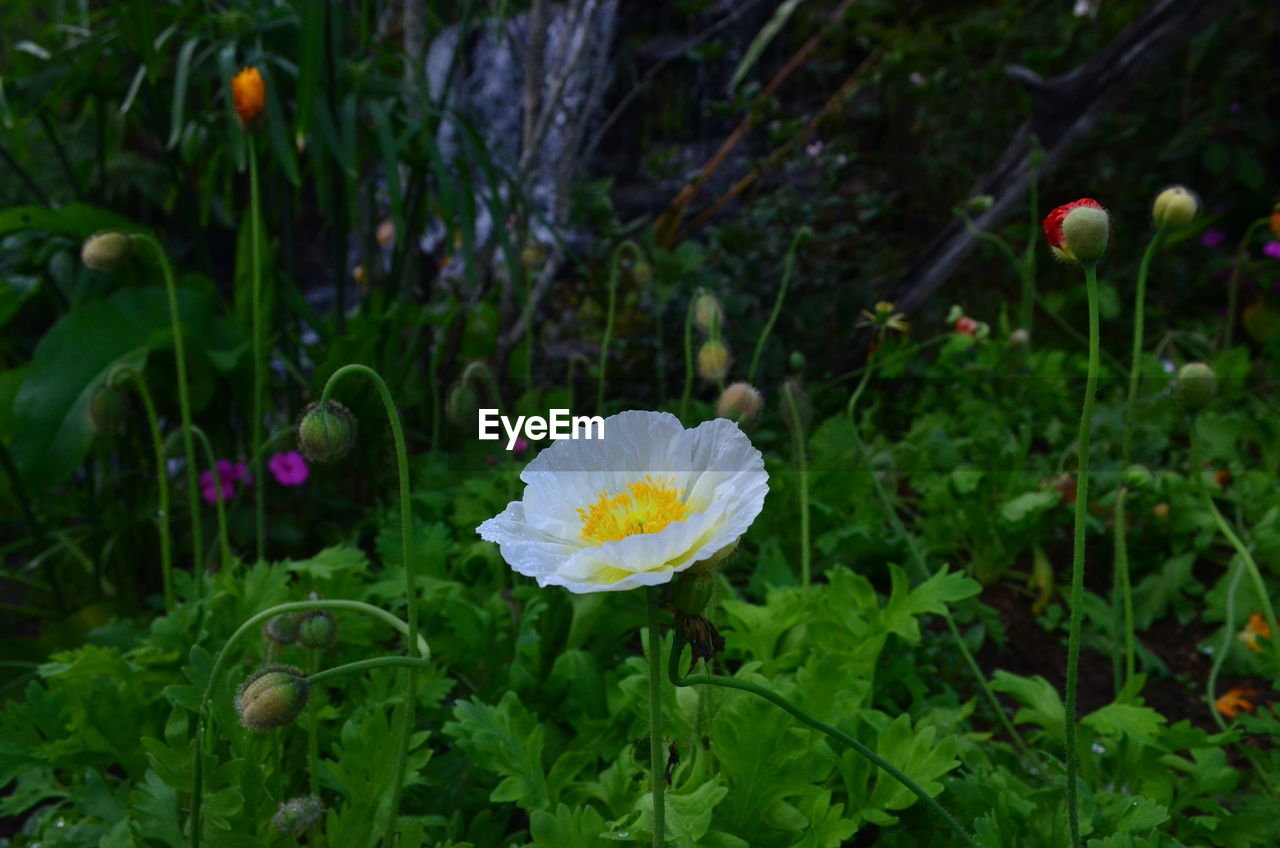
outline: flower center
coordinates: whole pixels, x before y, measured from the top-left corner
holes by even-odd
[[[587,509],[577,509],[583,523],[581,539],[598,544],[621,539],[632,535],[658,533],[673,522],[682,521],[692,512],[692,508],[680,499],[682,493],[674,487],[674,479],[656,480],[647,474],[643,480],[628,484],[627,491],[612,495],[605,490],[601,491],[598,500]]]

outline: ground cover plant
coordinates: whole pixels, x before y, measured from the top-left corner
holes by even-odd
[[[1267,3],[896,3],[336,2],[122,3],[5,8],[0,97],[0,845],[201,848],[298,845],[419,848],[698,848],[1270,846],[1280,842],[1280,642],[1272,592],[1280,576],[1280,207],[1274,161],[1276,8]],[[1089,57],[1129,56],[1122,87]]]

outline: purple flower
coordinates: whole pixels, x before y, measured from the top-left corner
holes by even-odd
[[[516,455],[520,455],[530,447],[530,442],[523,437],[517,437],[513,446],[513,451]]]
[[[1273,258],[1280,259],[1280,241],[1270,241],[1264,246],[1263,251],[1264,254]]]
[[[1201,244],[1208,248],[1213,248],[1219,246],[1227,240],[1227,234],[1222,230],[1213,228],[1205,231],[1201,238]]]
[[[309,467],[304,457],[298,451],[288,451],[274,454],[268,462],[268,467],[279,484],[283,486],[299,486],[307,481],[309,474]]]
[[[216,479],[214,470],[207,470],[201,473],[199,482],[204,500],[212,505],[218,501],[218,482],[221,482],[222,500],[227,501],[235,495],[235,483],[250,484],[253,476],[248,472],[246,462],[232,462],[223,458],[215,462],[217,473]]]

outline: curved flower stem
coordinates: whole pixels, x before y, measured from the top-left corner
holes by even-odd
[[[250,444],[257,445],[262,441],[263,396],[266,378],[263,344],[262,288],[260,199],[258,170],[255,141],[252,133],[247,135],[250,176],[250,210],[251,270],[252,289],[251,295],[253,375],[252,417],[250,431]],[[265,488],[261,455],[257,453],[253,459],[255,494],[256,559],[261,562],[264,558],[265,544]]]
[[[308,678],[310,683],[319,683],[343,675],[385,667],[405,667],[419,669],[426,667],[429,663],[429,659],[394,655],[372,658],[353,662],[320,671]]]
[[[694,685],[710,685],[747,692],[767,700],[803,723],[823,733],[832,740],[850,748],[897,780],[942,819],[962,843],[970,848],[978,848],[977,844],[952,816],[931,796],[907,775],[854,738],[835,727],[811,716],[772,691],[744,680],[708,674],[680,676],[679,663],[686,642],[677,632],[674,639],[668,670],[671,682],[678,687]]]
[[[1127,546],[1127,532],[1125,508],[1126,490],[1123,484],[1119,490],[1115,506],[1114,540],[1115,574],[1117,601],[1122,610],[1113,613],[1113,619],[1123,618],[1124,642],[1123,674],[1117,660],[1114,664],[1116,671],[1117,692],[1124,690],[1135,674],[1135,641],[1133,605]],[[1157,229],[1144,253],[1139,267],[1134,298],[1132,347],[1122,439],[1121,468],[1128,468],[1131,455],[1135,409],[1140,383],[1142,353],[1144,345],[1145,291],[1151,260],[1161,245],[1165,230],[1162,224]]]
[[[569,400],[568,405],[570,409],[574,409],[574,402],[576,393],[575,386],[576,366],[578,362],[582,362],[586,366],[588,375],[591,364],[581,352],[574,352],[569,358],[567,363],[566,386]]]
[[[373,383],[383,403],[393,435],[398,469],[401,530],[401,554],[405,574],[408,629],[408,651],[412,651],[418,636],[417,590],[412,553],[412,532],[409,475],[406,445],[400,418],[393,399],[385,382],[375,370],[361,364],[350,364],[340,368],[328,379],[322,392],[321,403],[327,402],[333,389],[345,375],[360,373]],[[413,730],[416,702],[417,667],[410,667],[406,674],[405,700],[401,734],[393,776],[392,796],[383,842],[389,848],[397,842],[395,833],[411,734]]]
[[[1273,635],[1270,641],[1274,651],[1278,671],[1280,671],[1280,639],[1273,634],[1280,634],[1275,612],[1264,580],[1251,552],[1219,510],[1204,479],[1200,463],[1199,441],[1196,431],[1196,418],[1192,416],[1189,427],[1190,432],[1192,473],[1204,503],[1222,534],[1234,548],[1241,561],[1257,595],[1268,627]]]
[[[199,848],[201,840],[201,817],[203,797],[203,761],[205,750],[206,729],[210,723],[209,703],[220,672],[232,648],[244,635],[275,615],[321,609],[358,611],[381,620],[406,636],[410,631],[410,625],[381,608],[359,601],[321,599],[279,604],[262,611],[243,622],[223,644],[213,661],[201,698],[199,711],[196,718],[195,751],[193,762],[193,792],[189,842],[191,848]],[[417,645],[420,658],[424,662],[430,658],[430,651],[426,641],[420,637],[409,642]]]
[[[665,761],[661,722],[662,717],[661,680],[661,646],[659,610],[661,587],[652,586],[647,589],[647,601],[649,644],[649,669],[650,769],[654,811],[652,843],[653,848],[663,848],[665,837]]]
[[[807,240],[812,238],[813,234],[812,230],[806,226],[802,226],[795,233],[785,259],[784,271],[781,283],[772,312],[757,341],[748,371],[747,378],[747,383],[754,383],[760,359],[766,342],[777,321],[781,311],[792,273],[796,254],[800,243],[802,239]]]
[[[176,365],[177,385],[184,451],[187,468],[187,491],[192,524],[193,550],[193,573],[197,600],[201,597],[203,582],[203,547],[202,526],[197,488],[196,458],[193,438],[183,337],[173,271],[165,251],[155,238],[146,234],[136,233],[131,236],[136,241],[148,245],[154,253],[162,272],[167,291]]]
[[[851,394],[846,409],[846,414],[854,425],[856,430],[857,425],[854,416],[857,404],[868,383],[873,370],[874,360],[874,354],[870,354],[867,359],[862,376],[854,390]]]
[[[615,321],[619,264],[622,251],[626,248],[630,250],[635,259],[641,256],[639,248],[633,241],[627,240],[619,244],[612,253],[610,269],[606,324],[601,344],[598,374],[597,399],[597,414],[602,414],[604,407],[604,395],[609,347],[612,337]]]
[[[1263,217],[1255,220],[1250,224],[1238,246],[1228,285],[1228,299],[1226,325],[1223,336],[1223,349],[1230,348],[1233,342],[1234,329],[1238,300],[1238,285],[1241,266],[1250,241],[1257,230],[1261,227],[1269,223],[1269,217]]]
[[[1229,729],[1216,705],[1216,686],[1221,667],[1229,651],[1234,637],[1235,623],[1235,595],[1244,572],[1243,565],[1235,568],[1235,572],[1228,584],[1224,605],[1224,632],[1221,647],[1216,651],[1206,685],[1206,700],[1211,715],[1221,730],[1225,732]]]
[[[198,425],[192,425],[192,431],[201,443],[213,475],[216,489],[215,503],[219,538],[220,559],[219,568],[224,569],[231,568],[232,558],[228,537],[226,516],[225,512],[222,481],[213,450],[206,434]]]
[[[174,604],[171,571],[172,567],[172,542],[170,522],[170,494],[164,446],[160,433],[157,415],[153,399],[143,375],[128,367],[122,374],[134,382],[143,405],[148,424],[155,456],[158,494],[159,530],[161,548],[162,582],[166,613],[172,613]]]
[[[801,555],[801,578],[802,588],[807,592],[810,586],[811,578],[809,480],[805,442],[807,438],[797,405],[794,392],[784,392],[789,408],[790,419],[793,423],[792,434],[798,468],[799,482]]]
[[[687,421],[688,409],[691,397],[694,372],[693,341],[693,326],[697,293],[687,305],[683,339],[685,363],[685,379],[680,408],[680,417],[682,422]]]
[[[1066,800],[1072,847],[1081,845],[1077,780],[1079,772],[1076,719],[1080,646],[1083,611],[1083,588],[1085,541],[1085,527],[1087,516],[1091,429],[1099,367],[1099,311],[1096,267],[1093,263],[1084,265],[1089,315],[1089,351],[1087,381],[1077,444],[1078,465],[1073,544],[1073,559],[1065,707],[1066,770]]]

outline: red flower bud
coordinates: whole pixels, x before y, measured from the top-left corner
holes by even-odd
[[[955,321],[954,328],[957,333],[963,335],[973,335],[976,331],[979,323],[973,318],[966,316],[962,316]]]
[[[1079,208],[1085,208],[1106,212],[1097,201],[1090,198],[1082,198],[1076,201],[1062,205],[1054,209],[1043,221],[1043,228],[1047,242],[1056,257],[1063,260],[1075,262],[1080,261],[1069,245],[1063,230],[1063,224],[1070,213]],[[1105,237],[1102,244],[1105,248]]]

